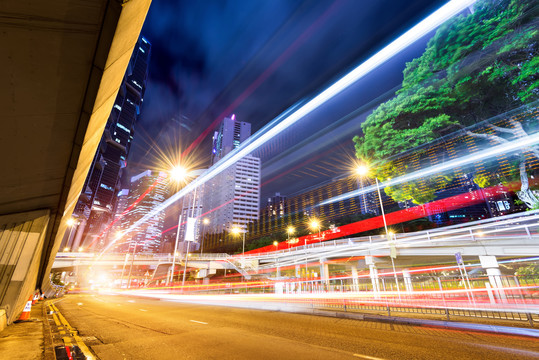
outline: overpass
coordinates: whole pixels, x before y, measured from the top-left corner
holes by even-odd
[[[476,263],[481,259],[490,261],[486,268],[498,274],[497,263],[493,264],[497,257],[527,257],[531,255],[539,254],[539,210],[518,214],[514,214],[436,229],[411,233],[396,234],[389,241],[385,235],[350,238],[309,244],[304,246],[292,246],[288,249],[264,253],[240,255],[217,254],[190,254],[187,265],[191,268],[214,270],[219,269],[235,270],[245,275],[274,273],[277,278],[283,268],[296,268],[296,272],[301,267],[315,268],[323,276],[330,277],[328,263],[343,264],[352,269],[352,273],[357,273],[358,268],[366,268],[374,272],[377,266],[388,266],[392,250],[395,258],[394,262],[397,268],[413,267],[418,261],[422,263],[429,262],[456,263],[455,253],[459,252],[464,261]],[[121,254],[59,253],[52,267],[57,270],[78,266],[120,267],[126,264],[153,266],[157,272],[166,274],[172,263],[172,254],[136,254],[134,258]],[[176,257],[176,264],[185,266],[184,254]]]
[[[51,291],[48,276],[55,257],[94,156],[135,44],[138,38],[151,0],[106,0],[34,2],[7,0],[2,3],[0,31],[2,50],[0,57],[0,68],[4,70],[3,80],[5,85],[0,88],[0,107],[2,111],[2,128],[0,132],[0,151],[4,154],[0,182],[0,308],[5,315],[2,323],[14,321],[23,308],[26,301],[36,288],[41,288],[43,292]]]

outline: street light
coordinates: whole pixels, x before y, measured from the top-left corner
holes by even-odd
[[[241,232],[243,236],[243,241],[242,256],[244,256],[245,252],[245,235],[246,231],[244,231],[242,232],[240,228],[235,226],[231,228],[231,232],[236,236],[238,236]]]
[[[167,277],[167,285],[173,281],[176,262],[176,256],[179,239],[179,235],[181,223],[182,215],[182,210],[180,206],[180,213],[178,218],[178,222],[175,243],[173,253],[174,254],[172,264],[172,270],[168,279]],[[187,172],[186,168],[180,165],[177,165],[169,171],[169,176],[170,174],[171,179],[178,183],[183,182],[187,176]]]
[[[378,195],[380,204],[380,207],[382,215],[387,241],[392,241],[394,233],[388,230],[388,228],[383,205],[380,188],[378,180],[376,176],[374,176]],[[370,170],[368,166],[364,164],[361,164],[356,167],[356,173],[360,176],[364,177],[368,176]],[[394,276],[398,293],[400,299],[400,289],[397,275],[393,258],[390,253],[390,259],[391,259]],[[391,246],[390,249],[391,252]]]
[[[318,231],[318,238],[320,238],[320,224],[317,219],[312,219],[309,225],[309,226],[312,230],[317,229]]]
[[[178,165],[171,169],[169,173],[172,179],[177,182],[181,182],[184,181],[187,176],[187,169],[184,167],[180,165]]]
[[[189,253],[191,240],[192,241],[196,241],[196,224],[195,211],[195,207],[199,208],[198,207],[197,200],[196,195],[197,197],[197,191],[198,187],[195,187],[194,192],[193,190],[193,195],[191,207],[191,221],[193,218],[195,222],[193,230],[193,238],[188,240],[186,235],[187,245],[187,248],[184,266],[184,269],[182,281],[182,292],[184,291],[184,287],[186,276],[187,267],[188,259],[191,254]],[[188,225],[190,220],[188,216]],[[179,224],[178,226],[178,235],[179,233]],[[186,230],[186,234],[188,233],[187,228]]]
[[[363,178],[367,175],[369,171],[368,167],[362,164],[356,167],[355,171],[358,176],[358,178],[360,185],[362,192],[363,190]],[[365,215],[368,211],[367,207],[366,196],[364,192],[363,192],[362,196],[363,200],[363,205],[365,213]]]
[[[203,227],[201,237],[202,237],[201,242],[201,255],[203,252],[204,239],[206,227],[210,222],[211,221],[207,218],[204,218],[203,221]]]
[[[290,240],[290,235],[294,234],[295,230],[294,227],[290,226],[287,228],[287,232],[288,236],[287,240]]]

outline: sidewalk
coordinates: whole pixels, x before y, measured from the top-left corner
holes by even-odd
[[[55,358],[50,342],[50,331],[46,329],[44,319],[47,319],[44,315],[44,305],[45,301],[40,301],[32,306],[30,319],[28,321],[16,322],[6,327],[0,334],[0,359],[35,360],[54,360]]]

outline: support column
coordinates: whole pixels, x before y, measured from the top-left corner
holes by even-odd
[[[71,251],[76,252],[77,252],[81,244],[82,237],[84,232],[87,221],[87,220],[83,218],[77,228],[75,238],[71,247]]]
[[[294,282],[292,290],[294,291],[292,292],[299,293],[300,291],[300,285],[299,280],[301,276],[301,269],[300,265],[295,265],[295,274],[296,282]]]
[[[17,319],[24,308],[29,296],[35,292],[43,246],[50,219],[49,210],[38,210],[24,213],[0,216],[0,308],[5,309],[6,323],[10,324]]]
[[[411,292],[414,290],[413,287],[410,273],[408,269],[404,269],[402,270],[404,281],[404,283],[406,291]]]
[[[357,265],[352,265],[351,268],[352,278],[353,284],[352,291],[359,291],[358,276]]]
[[[365,255],[365,262],[367,266],[368,264],[370,276],[374,293],[378,293],[380,291],[379,278],[377,269],[372,256],[367,255],[366,257]]]
[[[323,284],[324,284],[329,287],[329,268],[327,262],[326,263],[325,259],[321,259],[320,262],[320,278]]]
[[[501,274],[497,260],[495,256],[479,256],[481,265],[486,271],[488,276],[491,287],[495,289],[495,290],[502,302],[506,302],[507,298],[503,289],[504,287],[502,281]]]

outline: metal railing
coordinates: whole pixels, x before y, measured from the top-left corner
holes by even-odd
[[[539,322],[539,276],[499,276],[499,287],[493,287],[488,276],[476,276],[467,280],[457,276],[414,276],[410,278],[398,277],[398,288],[393,275],[378,278],[377,290],[371,277],[361,277],[354,279],[350,277],[333,278],[329,280],[315,279],[284,279],[277,281],[264,280],[247,282],[225,282],[206,285],[187,284],[183,290],[190,294],[274,294],[273,301],[286,302],[308,306],[314,308],[347,311],[371,311],[382,312],[390,316],[396,313],[411,313],[443,316],[449,320],[453,317],[469,317],[505,320],[527,321],[533,326],[535,322]]]

